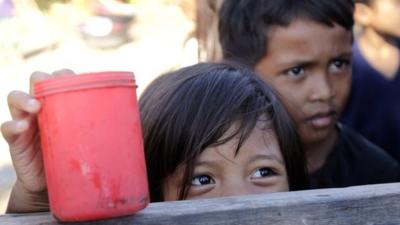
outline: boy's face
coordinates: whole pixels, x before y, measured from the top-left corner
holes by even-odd
[[[287,27],[276,27],[272,30],[268,39],[268,49],[266,55],[257,64],[255,69],[279,94],[283,103],[294,120],[301,137],[303,144],[308,145],[316,144],[333,136],[335,130],[334,126],[347,98],[350,86],[351,78],[352,34],[339,25],[330,27],[308,20],[297,19]]]
[[[216,146],[206,148],[200,155],[194,165],[193,175],[189,189],[187,199],[199,199],[229,196],[254,194],[274,192],[288,191],[289,187],[287,174],[284,162],[275,133],[271,130],[267,130],[263,127],[256,127],[241,147],[236,155],[236,149],[238,138],[234,138],[226,143]],[[181,190],[183,174],[183,167],[178,168],[166,181],[164,185],[163,190],[165,201],[169,201],[178,200],[180,190]],[[227,135],[231,134],[228,129]]]
[[[363,11],[368,18],[368,25],[377,30],[396,37],[400,37],[400,0],[376,0],[371,2],[371,4],[368,8],[367,11]]]

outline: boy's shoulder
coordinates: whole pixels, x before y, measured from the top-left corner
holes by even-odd
[[[365,138],[365,137],[353,130],[346,125],[339,123],[337,124],[338,134],[338,140],[334,149],[342,152],[341,156],[346,156],[354,159],[354,161],[373,162],[371,167],[378,166],[382,164],[387,166],[388,165],[392,165],[399,166],[398,162],[393,158],[385,151]]]
[[[330,188],[383,183],[400,182],[400,167],[397,161],[385,152],[385,151],[369,141],[361,135],[352,130],[345,125],[339,124],[337,125],[338,137],[334,148],[328,157],[323,167],[311,175],[311,188]]]

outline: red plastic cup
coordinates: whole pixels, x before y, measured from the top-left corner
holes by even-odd
[[[136,87],[133,74],[128,72],[102,72],[97,73],[57,77],[36,83],[34,88],[35,96],[42,104],[38,117],[43,156],[51,211],[56,218],[61,221],[84,221],[102,219],[134,214],[148,205],[149,199],[147,178],[140,119],[136,95]]]

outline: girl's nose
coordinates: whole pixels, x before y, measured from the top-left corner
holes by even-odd
[[[233,182],[233,183],[226,185],[225,184],[222,188],[220,197],[234,196],[243,195],[255,194],[253,189],[244,183],[238,182]]]

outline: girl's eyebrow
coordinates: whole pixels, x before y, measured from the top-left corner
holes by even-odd
[[[207,167],[216,168],[220,167],[221,164],[222,166],[223,160],[208,160],[206,161],[201,161],[195,162],[194,167],[202,166]]]
[[[274,154],[256,154],[248,159],[247,162],[248,164],[253,163],[256,161],[263,160],[274,161],[284,166],[284,164],[283,160],[279,158]],[[199,161],[194,164],[194,166],[207,166],[213,168],[217,168],[221,166],[223,162],[223,160],[209,160],[205,161]]]
[[[248,164],[253,163],[256,161],[263,160],[275,161],[284,166],[284,164],[283,160],[276,156],[276,154],[258,154],[249,158],[247,162]]]

